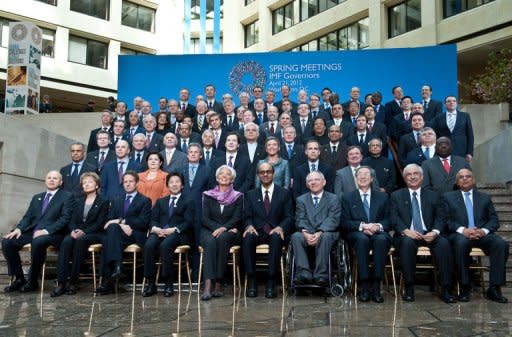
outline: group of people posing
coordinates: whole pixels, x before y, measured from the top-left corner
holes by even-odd
[[[144,276],[147,281],[143,296],[156,295],[158,282],[164,283],[163,296],[172,296],[174,292],[173,253],[178,246],[187,244],[193,246],[192,263],[196,277],[199,263],[197,251],[200,246],[203,254],[204,280],[201,300],[223,296],[223,282],[230,246],[241,245],[243,267],[248,278],[247,297],[258,297],[256,278],[256,245],[269,244],[267,280],[265,286],[265,298],[276,297],[276,286],[283,247],[291,249],[295,258],[295,284],[314,284],[327,287],[329,280],[329,255],[333,246],[341,239],[347,242],[358,262],[359,301],[383,302],[380,288],[389,249],[393,244],[399,255],[405,282],[404,301],[414,301],[416,253],[419,246],[429,246],[439,268],[440,298],[447,303],[470,300],[471,284],[469,269],[471,247],[480,247],[490,258],[490,279],[486,297],[501,304],[507,302],[501,291],[505,278],[508,244],[496,234],[499,224],[491,199],[477,189],[470,165],[473,149],[473,134],[469,115],[458,111],[456,97],[446,96],[444,113],[441,103],[431,99],[429,85],[422,88],[423,102],[414,104],[411,97],[404,96],[400,87],[393,88],[393,100],[381,105],[382,95],[376,91],[359,102],[359,89],[353,87],[348,102],[340,103],[338,95],[324,87],[321,95],[299,92],[299,102],[290,101],[288,86],[281,87],[282,100],[274,103],[275,93],[268,90],[264,101],[262,88],[254,87],[252,102],[248,93],[240,94],[238,108],[230,95],[224,95],[222,103],[215,100],[215,87],[208,84],[195,106],[189,103],[189,91],[182,88],[179,100],[160,99],[158,113],[152,112],[150,103],[136,97],[133,111],[128,112],[124,102],[117,102],[116,114],[105,110],[101,116],[101,127],[92,131],[87,149],[80,143],[71,144],[71,163],[46,175],[46,191],[35,195],[22,219],[2,241],[2,248],[13,282],[4,289],[8,292],[36,290],[48,245],[58,248],[57,286],[51,293],[52,297],[76,293],[81,269],[91,244],[101,243],[101,283],[95,291],[103,296],[114,291],[114,281],[122,276],[121,262],[124,248],[134,243],[143,248]],[[31,266],[28,279],[23,274],[19,252],[26,243],[31,243]],[[461,288],[458,296],[452,295],[454,270]],[[156,262],[162,263],[160,278],[156,279]]]

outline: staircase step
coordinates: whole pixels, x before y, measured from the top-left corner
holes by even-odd
[[[495,210],[498,212],[511,212],[512,214],[512,205],[508,204],[501,204],[497,203],[499,204],[494,204]]]
[[[511,195],[492,195],[491,198],[494,204],[505,204],[509,205],[512,210],[512,192]]]
[[[498,233],[505,232],[512,232],[512,221],[501,221],[501,217],[500,220],[500,227],[498,231]]]
[[[499,216],[500,221],[512,221],[512,212],[508,212],[502,211],[503,212],[499,212],[498,216]]]
[[[502,188],[506,189],[508,188],[506,183],[477,183],[477,188],[480,189],[498,189]]]
[[[512,196],[512,191],[509,189],[479,189],[479,191],[483,192],[491,196],[491,197],[498,196]]]

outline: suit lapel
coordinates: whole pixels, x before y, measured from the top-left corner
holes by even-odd
[[[456,192],[457,197],[458,208],[463,210],[464,217],[465,221],[465,225],[467,228],[468,223],[469,223],[466,206],[461,192],[459,190],[457,194]],[[475,199],[473,194],[473,201]],[[473,208],[474,210],[474,207]]]

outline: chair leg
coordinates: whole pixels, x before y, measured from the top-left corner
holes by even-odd
[[[198,296],[200,293],[200,289],[202,274],[203,256],[203,252],[200,252],[200,256],[198,276],[197,284],[197,288]]]
[[[482,258],[479,256],[477,259],[479,268],[480,280],[481,287],[483,296],[486,297],[485,281],[484,276],[484,268],[482,264]]]
[[[134,252],[133,255],[133,266],[132,287],[133,287],[132,291],[133,293],[135,292],[136,284],[136,252]]]
[[[286,294],[285,277],[284,263],[284,259],[282,255],[280,260],[281,270],[281,278],[282,288],[283,298]]]
[[[396,284],[395,271],[393,257],[392,255],[389,255],[390,262],[392,274],[392,280],[393,284],[394,296],[397,297],[397,288]]]
[[[92,261],[93,277],[93,281],[94,291],[97,287],[96,272],[96,264],[95,257],[95,253],[93,250],[92,255]]]
[[[181,251],[178,255],[178,290],[180,294],[181,292],[181,278],[182,260],[182,255]]]
[[[354,261],[353,280],[354,278],[354,296],[357,296],[358,288],[358,265],[356,257],[354,260]]]
[[[44,290],[45,275],[46,263],[47,262],[43,263],[42,272],[41,283],[40,292],[41,290],[41,295],[43,294]]]
[[[233,293],[235,297],[236,295],[236,254],[234,253],[232,254],[233,270]]]
[[[188,253],[185,253],[185,258],[186,270],[188,279],[189,287],[189,291],[192,292],[192,285],[191,274],[189,261],[189,257]]]

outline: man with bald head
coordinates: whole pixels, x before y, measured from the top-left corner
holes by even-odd
[[[27,292],[38,290],[38,281],[39,275],[46,258],[46,249],[50,245],[58,248],[64,237],[66,231],[66,227],[70,220],[72,211],[72,194],[61,188],[62,182],[62,175],[57,171],[49,171],[45,178],[46,191],[33,196],[28,209],[21,220],[12,231],[4,236],[2,242],[2,250],[6,260],[9,274],[14,277],[14,282],[3,290],[7,293],[16,291]],[[24,245],[31,243],[31,270],[29,280],[25,279],[21,263],[19,252]]]

